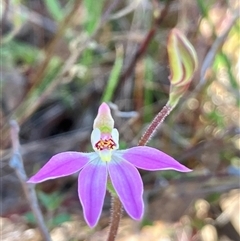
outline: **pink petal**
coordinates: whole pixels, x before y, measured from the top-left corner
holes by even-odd
[[[143,192],[143,184],[139,173],[137,169],[133,165],[122,159],[122,160],[116,157],[115,156],[111,162],[108,165],[109,174],[114,188],[118,195],[127,213],[134,219],[141,219],[143,212],[143,200],[142,196]]]
[[[87,154],[78,152],[63,152],[53,156],[37,173],[28,180],[29,183],[38,183],[42,182],[46,180],[67,176],[77,172],[78,171],[83,168],[83,167],[90,159],[90,155],[92,155],[92,153]]]
[[[171,169],[182,172],[190,172],[191,170],[183,165],[181,164],[173,158],[165,153],[158,150],[157,149],[145,146],[137,146],[139,147],[135,147],[122,151],[118,151],[118,154],[121,154],[122,158],[123,158],[138,168],[146,170],[167,170]]]
[[[79,198],[82,205],[85,219],[88,225],[91,227],[95,226],[99,219],[101,214],[103,204],[106,191],[107,175],[107,169],[105,163],[99,159],[86,165],[80,173],[79,175],[78,184],[79,185],[78,190]]]

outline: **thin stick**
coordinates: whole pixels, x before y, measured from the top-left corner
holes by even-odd
[[[11,138],[13,149],[13,154],[9,164],[15,171],[19,179],[23,189],[32,211],[34,215],[40,232],[42,236],[45,241],[51,241],[51,238],[46,226],[45,225],[43,217],[37,200],[37,196],[33,184],[28,184],[26,183],[27,179],[28,179],[24,169],[22,157],[20,153],[19,132],[19,127],[16,121],[12,120],[11,122],[10,120],[11,132]]]
[[[107,241],[114,241],[116,237],[118,229],[122,214],[122,205],[118,197],[116,196],[112,196],[112,212],[111,217],[110,228],[108,237]]]

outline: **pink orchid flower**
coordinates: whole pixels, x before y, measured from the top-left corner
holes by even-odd
[[[114,121],[111,115],[110,109],[105,102],[99,108],[97,117],[94,122],[93,129],[91,136],[91,140],[92,146],[95,152],[86,153],[70,151],[57,154],[50,159],[35,175],[30,178],[29,183],[39,183],[51,179],[67,176],[80,171],[78,179],[78,195],[83,208],[84,217],[88,225],[92,227],[96,225],[100,217],[104,201],[106,191],[108,176],[127,213],[134,219],[138,220],[142,218],[144,208],[143,199],[143,184],[137,168],[153,171],[158,170],[168,170],[170,169],[182,172],[192,171],[184,166],[168,155],[154,148],[143,146],[139,146],[123,150],[118,150],[119,146],[119,133],[114,127]]]

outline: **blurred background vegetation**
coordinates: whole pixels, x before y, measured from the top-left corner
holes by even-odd
[[[199,68],[188,91],[149,144],[167,153],[194,170],[191,174],[180,174],[172,171],[160,172],[141,172],[145,187],[144,199],[146,208],[145,217],[141,223],[136,223],[124,215],[117,240],[186,240],[221,241],[240,240],[240,140],[239,111],[240,35],[239,0],[178,0],[167,1],[159,0],[97,0],[2,0],[1,5],[1,67],[0,71],[1,91],[0,99],[1,157],[1,205],[2,241],[29,240],[41,240],[32,214],[22,192],[18,179],[8,164],[11,153],[11,145],[9,133],[9,120],[14,119],[19,123],[21,147],[25,167],[29,176],[36,172],[52,155],[66,150],[91,151],[90,135],[99,104],[104,100],[110,104],[115,121],[115,126],[119,129],[122,148],[136,145],[145,128],[167,101],[169,88],[168,77],[169,73],[166,49],[166,42],[169,31],[176,26],[183,31],[196,49],[199,61]],[[36,187],[42,210],[53,240],[106,240],[110,203],[110,196],[106,196],[102,217],[98,225],[94,230],[90,230],[84,222],[77,194],[77,175],[46,182]]]

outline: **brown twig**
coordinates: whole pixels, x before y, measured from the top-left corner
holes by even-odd
[[[26,197],[34,215],[40,232],[42,236],[45,241],[51,241],[51,238],[46,226],[45,225],[43,217],[37,200],[37,196],[33,184],[28,184],[26,183],[27,179],[28,179],[24,169],[22,157],[20,152],[19,133],[19,127],[16,121],[12,120],[10,123],[11,129],[11,137],[13,150],[13,154],[9,164],[15,171],[20,181],[22,187],[24,191]]]

